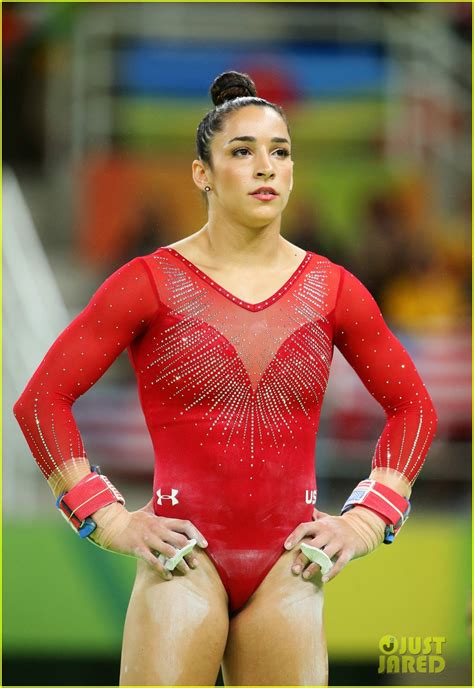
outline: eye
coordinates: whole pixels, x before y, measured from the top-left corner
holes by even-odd
[[[250,154],[250,150],[246,148],[239,148],[232,151],[232,155],[238,157],[247,157],[247,154]]]
[[[281,148],[274,151],[277,157],[285,158],[290,156],[290,151],[286,149],[282,148]]]

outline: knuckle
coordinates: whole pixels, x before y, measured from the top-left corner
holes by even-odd
[[[163,523],[159,521],[153,522],[155,523],[150,524],[150,526],[152,530],[155,534],[159,534],[163,533],[166,529]]]

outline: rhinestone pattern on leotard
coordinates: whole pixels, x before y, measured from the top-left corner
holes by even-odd
[[[275,296],[263,302],[260,311],[266,306],[266,313],[258,321],[253,313],[246,315],[246,327],[242,326],[241,316],[234,306],[221,299],[221,306],[209,297],[208,288],[180,265],[171,264],[168,255],[155,255],[154,269],[161,277],[161,298],[165,298],[171,325],[163,329],[156,345],[145,356],[151,360],[144,368],[144,390],[157,386],[171,398],[181,396],[183,412],[202,408],[201,420],[208,424],[202,444],[218,429],[220,446],[225,455],[231,442],[253,460],[257,443],[261,450],[270,449],[280,454],[282,444],[288,436],[293,441],[302,421],[301,414],[310,422],[312,411],[321,404],[327,384],[332,351],[328,313],[327,261],[321,261],[299,281],[292,296],[291,310],[286,307],[285,296],[280,293],[281,306]]]

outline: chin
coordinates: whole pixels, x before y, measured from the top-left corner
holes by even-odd
[[[269,222],[273,221],[279,217],[280,217],[282,213],[281,209],[277,209],[268,207],[263,207],[255,210],[252,215],[255,220],[258,221],[260,220]]]
[[[280,207],[277,208],[262,204],[262,206],[250,209],[240,206],[233,209],[233,214],[238,221],[248,226],[248,227],[257,229],[265,227],[276,220],[281,216],[282,210]]]
[[[274,222],[282,215],[279,213],[263,213],[261,214],[256,214],[251,217],[246,218],[245,222],[249,227],[257,229],[262,229],[266,227],[273,222]]]

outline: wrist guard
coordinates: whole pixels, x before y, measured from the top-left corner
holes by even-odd
[[[56,505],[65,518],[82,539],[89,537],[96,527],[96,522],[90,517],[94,512],[114,502],[125,504],[125,500],[120,493],[105,476],[101,474],[98,466],[91,466],[92,472],[83,478],[70,490],[61,494],[56,501]]]
[[[356,506],[362,506],[371,509],[387,522],[383,543],[387,544],[392,543],[399,530],[408,518],[411,508],[410,502],[394,490],[383,484],[369,479],[360,482],[346,501],[341,511],[341,515]]]

